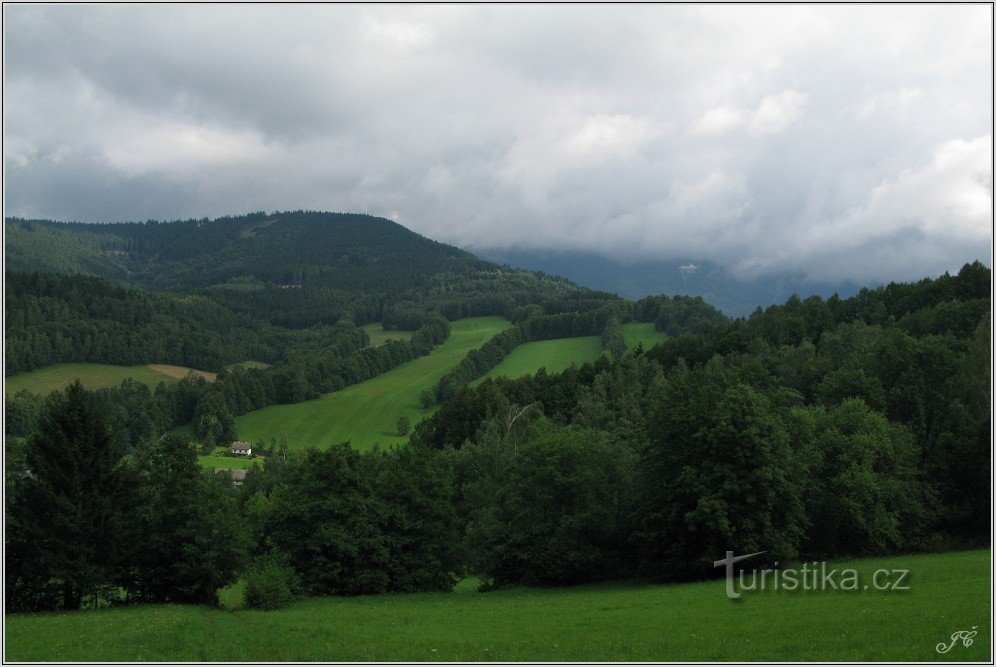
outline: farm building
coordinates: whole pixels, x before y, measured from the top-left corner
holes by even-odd
[[[241,456],[252,457],[252,444],[244,442],[237,441],[232,443],[229,449],[229,455],[236,456]]]
[[[223,473],[231,477],[232,483],[235,485],[241,485],[244,481],[248,471],[245,469],[239,469],[219,468],[214,468],[214,473]]]

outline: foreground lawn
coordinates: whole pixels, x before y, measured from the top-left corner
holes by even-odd
[[[543,367],[550,373],[558,373],[573,365],[579,366],[594,361],[602,354],[600,337],[596,336],[556,339],[526,343],[516,348],[497,366],[484,377],[494,377],[503,376],[514,379],[535,373]],[[668,337],[665,333],[655,331],[653,323],[632,323],[623,325],[624,335],[629,352],[642,343],[647,350]],[[479,384],[480,379],[472,384]]]
[[[37,394],[47,394],[52,391],[66,387],[78,378],[87,389],[95,389],[120,385],[125,378],[132,378],[155,388],[160,382],[175,382],[177,378],[175,369],[182,367],[168,366],[173,371],[168,373],[148,366],[124,366],[97,364],[65,363],[49,366],[6,378],[6,394],[14,394],[24,389]]]
[[[407,416],[413,425],[431,413],[420,408],[419,397],[423,390],[432,387],[471,350],[479,347],[497,333],[510,325],[505,319],[498,317],[477,317],[452,322],[450,337],[427,356],[416,359],[377,377],[311,401],[295,404],[272,406],[238,417],[236,423],[240,440],[256,442],[261,438],[266,442],[286,436],[290,447],[323,446],[348,441],[362,451],[376,444],[387,446],[402,442],[406,438],[398,436],[396,427],[399,416]]]
[[[856,567],[869,582],[875,568],[912,570],[909,592],[826,592],[749,594],[737,603],[725,598],[723,581],[663,586],[607,585],[554,589],[515,589],[482,594],[461,585],[453,593],[306,599],[278,612],[224,611],[207,607],[163,605],[95,611],[7,616],[5,658],[9,661],[693,661],[989,661],[989,550],[836,563],[834,567]],[[978,633],[970,647],[957,645],[944,655],[934,649],[957,631],[975,627]]]

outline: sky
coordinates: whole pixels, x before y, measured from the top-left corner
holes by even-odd
[[[616,259],[711,261],[746,279],[789,270],[814,280],[890,281],[935,275],[991,254],[993,205],[993,11],[989,5],[658,6],[369,6],[18,6],[4,5],[4,203],[6,215],[100,222],[211,217],[248,212],[303,209],[362,212],[386,217],[429,237],[470,249],[503,248],[594,251]]]

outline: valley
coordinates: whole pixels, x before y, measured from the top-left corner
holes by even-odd
[[[452,322],[450,336],[428,355],[408,362],[388,372],[317,399],[294,404],[272,406],[237,417],[236,424],[240,439],[254,443],[260,440],[266,443],[286,437],[289,447],[299,448],[309,445],[324,446],[347,441],[359,450],[367,450],[379,443],[382,447],[402,443],[407,438],[398,434],[397,425],[399,418],[407,416],[412,426],[429,414],[418,405],[421,392],[432,387],[471,350],[478,348],[494,335],[510,325],[501,317],[478,317]],[[384,340],[401,338],[384,336]]]
[[[932,660],[938,643],[963,626],[988,626],[988,517],[977,510],[988,489],[989,406],[989,269],[977,261],[943,276],[860,291],[851,298],[796,297],[733,320],[699,297],[661,294],[633,301],[547,275],[498,266],[371,216],[293,212],[149,225],[128,223],[100,228],[43,221],[8,221],[10,265],[25,269],[57,246],[45,271],[8,271],[7,340],[8,660],[212,661]],[[909,592],[749,594],[737,604],[727,600],[712,564],[725,550],[759,554],[758,567],[838,555],[836,566],[911,568]],[[252,443],[253,459],[226,455],[235,440]],[[248,469],[253,475],[215,474],[215,469]]]

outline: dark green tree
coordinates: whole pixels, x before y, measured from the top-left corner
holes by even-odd
[[[75,381],[62,393],[54,393],[44,406],[37,427],[27,442],[22,484],[7,514],[6,584],[8,609],[73,609],[100,604],[116,597],[115,585],[125,564],[127,520],[133,510],[135,480],[125,459],[127,453],[123,445],[111,436],[104,404]]]
[[[160,602],[214,602],[218,589],[234,582],[244,562],[247,543],[246,529],[239,517],[235,495],[229,477],[204,471],[198,463],[196,451],[186,438],[170,435],[137,453],[141,479],[142,503],[132,510],[139,518],[140,529],[130,560],[136,593],[141,599]]]

